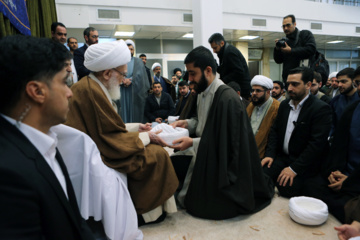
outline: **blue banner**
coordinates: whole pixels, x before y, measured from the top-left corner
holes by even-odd
[[[21,34],[27,35],[31,35],[30,25],[26,6],[26,0],[0,0],[0,10],[4,15],[4,16],[8,18],[14,27],[19,30]]]

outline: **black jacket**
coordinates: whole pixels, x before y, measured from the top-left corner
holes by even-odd
[[[291,107],[289,104],[290,99],[287,99],[281,102],[276,119],[270,131],[265,156],[268,157],[272,157],[276,161],[276,156],[287,156],[291,161],[290,167],[299,175],[305,174],[308,175],[313,175],[318,173],[321,164],[328,146],[327,138],[330,131],[332,119],[331,110],[330,106],[313,95],[309,95],[302,108],[299,115],[294,129],[290,138],[288,147],[289,155],[286,155],[283,150],[284,139]]]
[[[220,62],[220,64],[216,71],[220,74],[220,79],[226,84],[232,81],[236,82],[240,85],[241,89],[241,96],[246,98],[250,97],[250,84],[251,78],[250,80],[249,70],[245,59],[239,50],[234,46],[228,43],[225,43],[218,55]]]
[[[79,48],[74,51],[74,62],[75,66],[78,76],[78,80],[79,80],[85,76],[89,75],[92,72],[84,66],[84,55],[87,48],[88,48],[86,44],[83,45],[83,46]]]
[[[94,239],[90,229],[82,218],[79,211],[74,191],[65,165],[60,155],[56,156],[65,178],[67,187],[68,200],[56,176],[46,161],[34,146],[16,127],[0,116],[0,204],[2,208],[0,212],[0,225],[1,239],[44,239],[61,240],[65,239],[82,240]]]
[[[154,122],[156,118],[160,117],[164,120],[168,118],[168,116],[170,116],[174,115],[175,111],[175,107],[171,97],[168,93],[162,92],[160,100],[160,107],[156,99],[154,94],[149,95],[146,100],[145,109],[145,115],[148,119],[150,122]]]
[[[283,72],[282,74],[283,82],[286,83],[288,74],[291,69],[295,68],[300,66],[300,62],[304,59],[308,59],[315,54],[316,50],[316,45],[315,40],[313,35],[310,31],[306,30],[300,31],[298,42],[296,44],[296,38],[299,30],[296,28],[294,32],[286,36],[289,39],[287,43],[292,48],[289,54],[282,53],[280,48],[278,51],[275,46],[273,55],[275,62],[279,64],[283,63]]]
[[[190,184],[185,199],[185,205],[188,212],[197,217],[212,219],[222,219],[231,218],[241,214],[246,214],[253,213],[262,209],[270,204],[274,192],[274,188],[271,180],[263,172],[256,143],[244,104],[240,101],[239,97],[233,89],[225,85],[221,85],[218,89],[215,94],[201,138],[198,149],[194,168]]]

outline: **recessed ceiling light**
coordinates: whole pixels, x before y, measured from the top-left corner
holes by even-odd
[[[360,48],[360,46],[357,46],[357,48]]]
[[[116,31],[114,35],[117,36],[133,36],[135,32],[126,32]]]
[[[260,37],[258,36],[242,36],[244,37],[240,37],[239,39],[246,40],[252,40]]]
[[[332,41],[326,43],[334,44],[343,42],[345,41],[339,40],[335,40],[337,41]]]
[[[188,33],[182,36],[184,38],[193,38],[193,33]]]

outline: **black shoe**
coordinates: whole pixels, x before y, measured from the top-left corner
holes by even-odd
[[[159,223],[165,220],[165,219],[167,215],[167,214],[164,210],[163,214],[158,217],[158,219],[155,219],[157,220],[151,222],[145,223],[144,218],[143,219],[142,215],[137,215],[138,219],[138,227],[145,225]]]

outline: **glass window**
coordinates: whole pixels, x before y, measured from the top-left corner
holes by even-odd
[[[350,67],[349,62],[350,61],[339,61],[339,67],[338,71],[341,71],[342,69]]]
[[[326,53],[326,58],[345,59],[350,59],[351,57],[351,51],[343,50],[327,50]]]
[[[352,51],[352,59],[360,59],[360,53],[359,55],[360,51],[358,50],[354,50],[356,51]]]
[[[332,72],[337,72],[337,62],[335,61],[329,61],[330,74]]]

